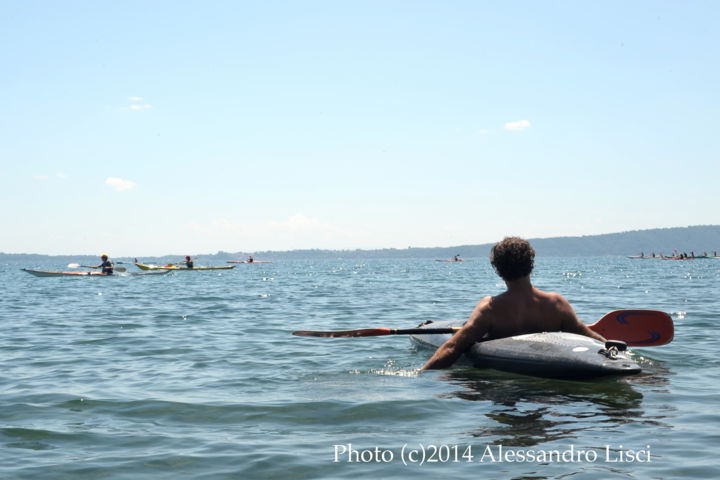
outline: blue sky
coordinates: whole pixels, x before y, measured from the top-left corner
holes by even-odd
[[[587,235],[638,229],[720,223],[717,115],[720,110],[718,2],[575,2],[387,1],[223,2],[0,1],[0,223],[0,252],[71,254],[108,252],[113,257],[315,248],[397,248],[487,243],[509,235],[540,237]]]

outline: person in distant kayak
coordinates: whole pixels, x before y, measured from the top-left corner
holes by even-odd
[[[454,260],[455,262],[460,261],[460,259],[459,255],[455,255],[453,258],[453,262]]]
[[[247,263],[253,263],[254,261],[253,257],[250,254],[248,257]]]
[[[102,268],[101,273],[108,275],[113,275],[114,271],[114,266],[113,261],[109,260],[108,255],[104,253],[101,256],[102,263],[97,266],[88,266],[91,268]]]
[[[605,342],[604,338],[591,330],[579,320],[568,301],[558,293],[544,292],[531,285],[530,276],[534,266],[535,251],[527,240],[516,237],[509,237],[496,244],[492,249],[490,257],[491,263],[499,276],[506,282],[507,290],[499,295],[484,297],[476,306],[465,325],[437,350],[422,370],[446,368],[450,366],[467,350],[476,342],[482,339],[494,339],[530,333],[550,331],[562,331],[584,335]]]
[[[185,257],[186,259],[184,262],[180,262],[178,263],[183,264],[187,266],[187,268],[194,268],[194,263],[190,256],[189,255]]]

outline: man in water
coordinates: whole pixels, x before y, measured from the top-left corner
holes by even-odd
[[[550,331],[564,331],[583,335],[605,342],[604,338],[594,332],[579,320],[568,301],[559,294],[542,291],[532,286],[530,277],[534,264],[535,252],[529,242],[517,237],[507,237],[492,248],[490,260],[497,273],[506,282],[507,290],[499,295],[484,297],[477,305],[464,326],[439,348],[422,369],[439,369],[449,367],[469,348],[476,342],[484,338],[495,339],[523,334]]]
[[[108,255],[104,253],[101,256],[102,263],[97,266],[90,266],[90,268],[102,268],[102,273],[106,275],[113,275],[114,267],[113,261],[109,260]]]

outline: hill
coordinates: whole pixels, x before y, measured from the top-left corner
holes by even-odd
[[[670,255],[675,249],[689,253],[693,250],[696,255],[706,252],[720,251],[720,225],[712,226],[696,226],[640,230],[617,233],[575,237],[533,238],[529,239],[535,249],[538,256],[622,256],[636,254],[643,252]],[[492,243],[475,245],[461,245],[451,247],[336,251],[326,250],[313,250],[278,252],[253,252],[254,258],[339,258],[449,258],[457,254],[463,257],[488,257]],[[238,253],[236,257],[244,254]]]
[[[574,237],[536,238],[530,240],[539,256],[623,256],[644,252],[647,256],[651,253],[670,255],[675,250],[688,253],[693,252],[697,255],[706,252],[720,251],[720,225],[708,225],[628,231],[626,232]],[[276,261],[302,259],[434,258],[449,258],[457,254],[465,258],[488,257],[492,244],[479,245],[462,245],[450,247],[366,250],[303,250],[251,252],[257,260],[268,259]],[[36,254],[8,254],[0,252],[0,263],[31,265],[53,262],[58,263],[72,263],[95,264],[99,263],[97,256],[93,255],[55,256]],[[220,251],[215,254],[199,254],[201,264],[221,264],[228,260],[243,259],[247,256],[247,252],[226,252]],[[140,261],[159,263],[179,261],[183,255],[168,255],[161,257],[142,257]],[[114,257],[115,262],[132,262],[132,259]]]

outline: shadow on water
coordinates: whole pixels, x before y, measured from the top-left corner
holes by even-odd
[[[462,388],[446,395],[469,401],[490,403],[490,409],[484,415],[492,421],[469,432],[471,436],[489,438],[491,443],[513,446],[527,447],[578,436],[581,431],[591,429],[613,429],[620,425],[637,422],[646,422],[642,408],[643,394],[636,390],[626,378],[609,378],[591,381],[568,381],[521,376],[491,370],[455,369],[446,373],[444,379]]]

